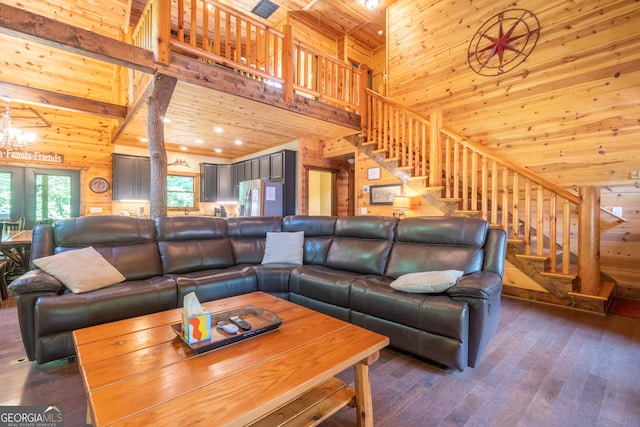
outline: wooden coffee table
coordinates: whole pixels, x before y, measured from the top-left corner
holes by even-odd
[[[220,312],[249,305],[271,309],[285,320],[277,330],[198,355],[178,337],[169,325],[180,322],[181,308],[78,330],[73,333],[81,373],[87,394],[88,421],[98,426],[111,425],[182,425],[186,426],[257,425],[315,425],[348,404],[355,404],[358,425],[373,425],[371,392],[367,366],[377,360],[379,351],[390,343],[386,337],[264,293],[258,292],[202,304],[213,313]],[[355,371],[355,391],[334,376],[352,365]]]

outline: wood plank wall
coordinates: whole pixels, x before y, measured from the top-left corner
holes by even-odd
[[[567,2],[559,0],[535,0],[514,3],[506,0],[454,1],[400,0],[388,9],[388,95],[400,102],[426,113],[432,109],[442,109],[445,126],[489,147],[519,163],[570,189],[586,186],[600,186],[602,206],[619,206],[628,222],[605,230],[601,235],[601,268],[619,281],[618,294],[640,296],[640,180],[631,178],[631,172],[640,169],[638,150],[640,114],[640,9],[638,1],[620,0]],[[479,27],[498,12],[521,7],[535,14],[541,23],[540,39],[530,56],[518,67],[500,76],[484,77],[472,71],[467,62],[467,51],[470,41]],[[603,213],[601,220],[608,226],[609,216]]]

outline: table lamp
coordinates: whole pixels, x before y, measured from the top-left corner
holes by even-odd
[[[402,217],[406,215],[405,214],[404,210],[406,209],[410,209],[410,197],[406,196],[394,196],[393,201],[393,209],[395,209],[399,210],[398,214],[398,217]]]

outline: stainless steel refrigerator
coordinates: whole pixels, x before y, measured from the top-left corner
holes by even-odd
[[[244,181],[239,183],[239,216],[283,216],[283,184],[279,182],[274,182],[256,179],[257,180]]]

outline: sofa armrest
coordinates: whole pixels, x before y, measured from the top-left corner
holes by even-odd
[[[9,286],[9,290],[16,296],[38,292],[38,293],[49,292],[56,294],[61,294],[65,287],[59,280],[39,269],[34,269],[13,280]]]
[[[501,293],[502,289],[502,277],[498,274],[486,271],[482,271],[463,276],[457,281],[456,285],[447,290],[446,294],[453,298],[476,298],[487,299]]]

